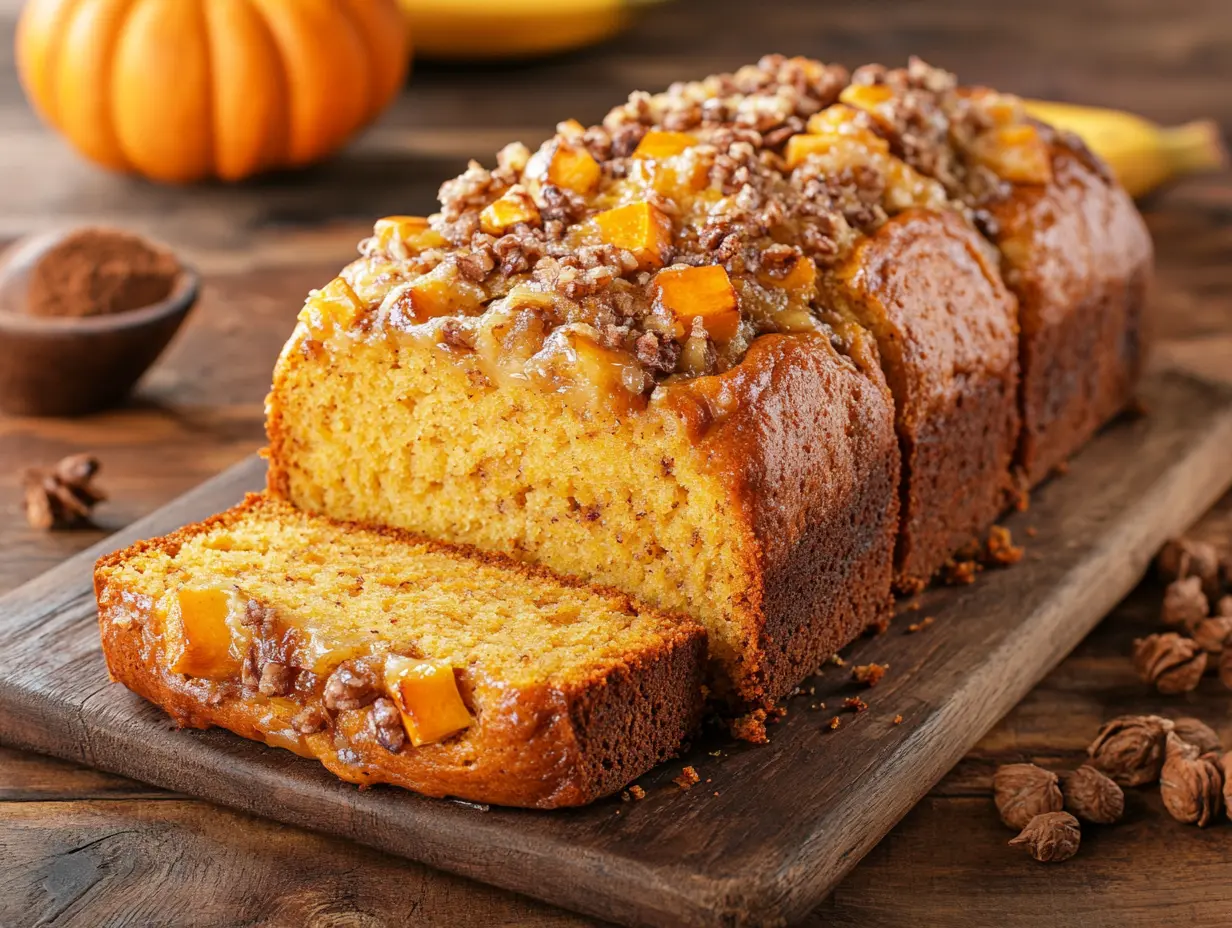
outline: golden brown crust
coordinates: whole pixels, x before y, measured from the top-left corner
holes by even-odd
[[[1032,486],[1044,478],[1130,401],[1145,356],[1141,314],[1152,271],[1152,243],[1142,219],[1126,192],[1107,177],[1087,151],[1058,141],[1052,144],[1053,182],[1046,186],[1019,186],[1008,198],[990,207],[1005,278],[1019,298],[1022,430],[1017,462]]]
[[[187,539],[232,523],[254,508],[277,504],[252,495],[242,505],[164,537],[141,542],[99,560],[94,577],[103,649],[113,679],[165,709],[183,727],[221,726],[245,737],[314,757],[340,778],[363,785],[386,782],[432,796],[447,796],[502,805],[549,808],[584,804],[614,791],[673,754],[699,723],[706,635],[685,619],[656,646],[633,654],[577,683],[508,688],[498,706],[489,706],[464,736],[391,754],[368,730],[366,709],[337,712],[332,732],[298,735],[288,724],[292,707],[231,684],[218,684],[169,672],[161,658],[152,603],[117,584],[111,569],[137,555],[159,551],[174,554]],[[482,560],[528,578],[557,578],[541,568],[516,562],[499,555],[482,554]],[[452,546],[428,542],[435,551],[470,557],[475,554]],[[402,531],[386,530],[380,533],[396,540],[422,541]]]
[[[850,262],[826,283],[830,300],[848,308],[876,335],[885,375],[894,395],[903,466],[902,517],[896,560],[896,586],[908,590],[922,587],[953,552],[984,531],[1004,509],[1011,486],[1011,466],[1018,435],[1017,392],[1018,375],[1016,302],[1001,280],[987,245],[975,230],[955,212],[910,210],[892,219],[858,247]]]
[[[725,375],[691,381],[676,402],[689,398],[704,410],[720,394],[731,411],[701,438],[700,448],[727,476],[745,520],[731,529],[745,533],[758,583],[739,606],[749,618],[752,636],[740,667],[727,669],[718,682],[722,690],[727,677],[737,692],[726,694],[738,709],[767,706],[788,693],[828,657],[888,614],[893,550],[898,514],[899,457],[893,426],[893,404],[878,367],[860,367],[837,352],[823,335],[765,336],[755,341],[743,363]]]

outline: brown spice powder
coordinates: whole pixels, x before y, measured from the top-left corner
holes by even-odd
[[[70,234],[43,254],[31,270],[27,288],[25,310],[29,315],[45,317],[86,317],[126,312],[160,302],[170,295],[180,272],[180,265],[171,253],[155,246],[138,236],[115,229],[85,228]]]

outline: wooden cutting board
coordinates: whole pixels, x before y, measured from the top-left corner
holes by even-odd
[[[0,739],[300,826],[328,832],[616,922],[658,925],[780,924],[805,915],[980,737],[1074,646],[1141,577],[1160,542],[1193,522],[1232,482],[1232,391],[1176,374],[1160,374],[1142,388],[1148,415],[1116,422],[1074,459],[1068,473],[1034,494],[1030,509],[1007,521],[1029,553],[1011,569],[986,572],[973,586],[930,590],[883,635],[858,641],[845,654],[849,663],[888,662],[891,671],[876,689],[857,689],[844,668],[830,665],[790,702],[787,719],[772,727],[769,745],[750,746],[710,733],[686,756],[641,779],[645,800],[608,799],[585,809],[549,813],[499,809],[423,798],[385,787],[361,791],[334,779],[314,762],[219,731],[178,731],[160,711],[108,681],[97,638],[90,574],[94,558],[143,537],[160,534],[229,506],[263,481],[263,465],[255,457],[0,600]],[[703,781],[685,793],[671,782],[686,762],[697,769]],[[863,712],[842,711],[842,700],[858,694],[869,704]],[[906,627],[927,617],[935,621],[915,634]]]

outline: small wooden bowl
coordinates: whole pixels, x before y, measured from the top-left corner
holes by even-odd
[[[70,230],[35,236],[15,244],[0,261],[0,411],[14,415],[39,416],[78,416],[118,405],[171,340],[199,296],[200,275],[183,264],[170,296],[157,303],[133,310],[106,315],[79,317],[36,317],[22,312],[30,271],[41,255],[67,235]]]

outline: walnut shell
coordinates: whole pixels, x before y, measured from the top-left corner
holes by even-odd
[[[1232,634],[1232,616],[1216,616],[1201,621],[1192,631],[1194,639],[1199,647],[1211,654],[1221,653]]]
[[[1207,662],[1207,653],[1199,649],[1194,641],[1174,633],[1165,633],[1148,636],[1135,642],[1134,663],[1140,678],[1145,682],[1153,684],[1160,693],[1172,695],[1191,691],[1197,687],[1205,670]]]
[[[1190,631],[1209,615],[1210,608],[1208,599],[1203,590],[1201,577],[1190,576],[1171,582],[1166,589],[1162,605],[1161,618],[1165,625],[1183,628]]]
[[[1173,733],[1180,739],[1196,748],[1199,754],[1204,754],[1213,752],[1218,753],[1222,752],[1222,743],[1218,734],[1209,726],[1197,719],[1190,717],[1184,717],[1173,720]]]
[[[1166,583],[1189,576],[1197,576],[1209,595],[1217,596],[1221,569],[1219,552],[1214,546],[1206,542],[1184,539],[1174,539],[1167,542],[1157,557],[1156,564],[1160,576]]]
[[[1232,595],[1225,595],[1219,599],[1214,609],[1214,615],[1220,617],[1232,617]]]
[[[1168,738],[1167,759],[1163,767],[1160,783],[1161,797],[1168,812],[1179,821],[1204,827],[1212,823],[1224,809],[1224,781],[1223,768],[1215,756],[1210,754],[1195,756],[1196,749],[1170,734]]]
[[[1018,830],[1025,828],[1032,819],[1041,814],[1060,811],[1063,807],[1063,799],[1057,775],[1032,764],[1013,764],[1002,766],[996,771],[993,780],[995,802],[1003,822],[1008,826]]]
[[[1232,689],[1232,648],[1227,648],[1221,654],[1218,668],[1219,678],[1225,687]]]
[[[1164,737],[1173,727],[1171,722],[1156,716],[1120,716],[1104,724],[1088,750],[1091,765],[1122,786],[1138,786],[1157,781],[1164,761]]]
[[[1035,860],[1042,862],[1060,862],[1073,857],[1079,849],[1081,835],[1079,821],[1067,812],[1050,812],[1034,817],[1016,838],[1009,842],[1010,846],[1025,846]]]
[[[1112,824],[1120,820],[1124,812],[1124,794],[1120,787],[1107,776],[1090,765],[1084,765],[1065,777],[1063,785],[1064,806],[1080,820],[1096,824]]]

